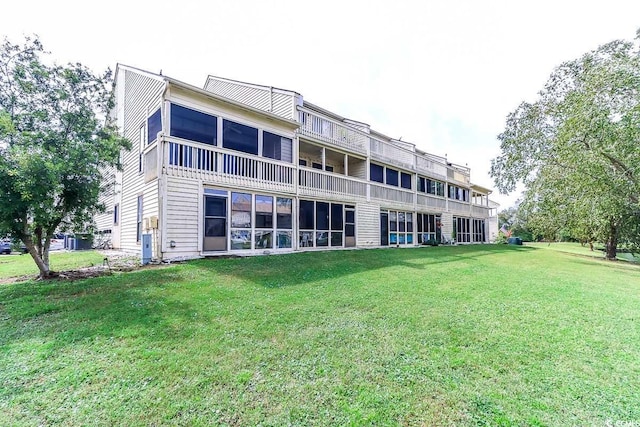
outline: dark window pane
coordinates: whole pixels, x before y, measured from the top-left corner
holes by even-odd
[[[274,159],[283,161],[292,162],[292,139],[286,138],[264,131],[263,134],[263,156]]]
[[[331,203],[331,230],[343,230],[343,205],[339,204]]]
[[[419,177],[418,180],[418,191],[423,192],[427,192],[425,186],[425,178]]]
[[[421,233],[423,232],[423,215],[421,214],[417,214],[417,230],[420,234]]]
[[[329,172],[333,172],[334,171],[334,167],[332,166],[327,166],[329,165],[325,166],[325,171]]]
[[[222,216],[226,217],[226,199],[222,198],[212,197],[205,197],[205,216]]]
[[[412,187],[411,183],[412,179],[412,177],[410,174],[402,173],[401,174],[401,187],[407,189],[411,189]]]
[[[394,186],[398,186],[398,171],[391,169],[387,168],[386,171],[386,184]]]
[[[303,159],[299,159],[299,165],[302,166],[307,166],[307,161]]]
[[[385,182],[384,181],[384,169],[382,166],[375,164],[371,163],[370,166],[370,180],[373,181],[381,183]]]
[[[317,224],[316,228],[319,230],[329,230],[329,203],[321,202],[316,202],[316,218]]]
[[[149,117],[147,121],[147,143],[149,144],[157,139],[157,134],[162,131],[161,112],[160,108]]]
[[[354,237],[355,235],[355,226],[352,224],[346,224],[345,227],[345,235],[348,237]]]
[[[251,154],[258,155],[258,129],[248,126],[230,121],[224,119],[223,124],[223,147]]]
[[[348,223],[355,223],[355,212],[351,210],[346,210],[345,213],[346,219],[345,217],[345,222]]]
[[[256,212],[256,228],[272,228],[273,226],[273,215],[271,214],[262,213]]]
[[[217,145],[217,117],[174,104],[171,104],[171,110],[170,117],[171,127],[170,134],[177,137],[213,145]]]
[[[324,247],[328,246],[329,242],[329,239],[328,232],[316,232],[316,247]]]
[[[343,245],[342,240],[343,240],[342,237],[343,233],[341,232],[331,232],[331,246],[341,246]]]
[[[205,218],[205,237],[223,237],[226,235],[225,231],[225,218]]]
[[[320,163],[313,162],[312,164],[312,168],[322,170],[322,164]]]
[[[286,198],[277,198],[276,201],[277,225],[277,228],[282,229],[292,229],[292,199]]]
[[[277,228],[280,229],[292,229],[292,215],[290,214],[277,214]]]
[[[299,217],[300,229],[314,229],[314,214],[315,216],[314,208],[314,202],[310,201],[300,200],[300,208]]]

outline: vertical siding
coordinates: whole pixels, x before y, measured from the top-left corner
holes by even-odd
[[[157,179],[144,185],[144,176],[138,173],[139,133],[139,128],[146,120],[151,109],[155,109],[159,106],[165,82],[123,68],[124,76],[124,119],[123,130],[124,136],[131,141],[132,149],[122,153],[122,161],[124,168],[122,175],[121,214],[120,222],[121,226],[120,248],[126,251],[136,252],[140,250],[140,245],[136,241],[137,211],[137,196],[143,194],[143,219],[158,214],[157,197]]]
[[[380,246],[380,207],[378,204],[368,203],[358,203],[356,206],[356,245],[359,247],[365,247]]]
[[[200,256],[199,240],[200,198],[200,182],[193,180],[167,177],[165,232],[164,235],[166,251],[163,255],[167,259],[179,257],[189,257]],[[175,241],[175,247],[171,248],[170,241]]]

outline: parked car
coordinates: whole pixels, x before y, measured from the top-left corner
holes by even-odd
[[[14,245],[10,240],[0,241],[0,254],[11,254],[14,248]],[[19,249],[20,253],[24,253],[23,254],[28,252],[26,247],[24,244],[20,244]]]

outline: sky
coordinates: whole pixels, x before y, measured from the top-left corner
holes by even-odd
[[[310,102],[348,118],[370,124],[371,128],[391,137],[416,144],[419,148],[471,168],[471,182],[490,188],[496,187],[489,175],[491,160],[501,153],[497,136],[504,128],[506,115],[524,101],[533,101],[555,67],[614,39],[633,39],[640,25],[640,0],[539,0],[535,1],[471,0],[268,1],[215,0],[211,1],[130,1],[113,0],[106,2],[26,0],[4,4],[0,10],[0,35],[21,43],[24,35],[37,34],[56,63],[80,62],[98,72],[122,63],[162,74],[202,87],[208,74],[243,81],[294,90]],[[512,205],[520,194],[500,195],[496,189],[490,197],[504,208]]]

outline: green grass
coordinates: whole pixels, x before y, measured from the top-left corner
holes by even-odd
[[[101,265],[104,257],[99,252],[93,251],[55,251],[50,253],[50,268],[55,271],[62,271],[97,265]],[[28,254],[21,255],[16,254],[12,255],[0,255],[0,279],[4,279],[12,277],[18,277],[32,275],[37,275],[39,271],[31,256]]]
[[[31,282],[0,286],[0,425],[424,425],[513,426],[600,425],[640,421],[640,267],[625,263],[611,263],[549,250],[501,245],[308,253],[263,257],[205,260],[75,282]]]
[[[543,243],[545,242],[528,242],[524,245],[537,248],[548,249],[568,253],[604,259],[605,255],[602,250],[596,248],[602,246],[598,244],[595,246],[593,251],[591,251],[588,245],[583,246],[579,243],[565,242]],[[640,262],[640,258],[636,257],[629,253],[623,253],[619,252],[617,255],[617,259],[623,261]]]

